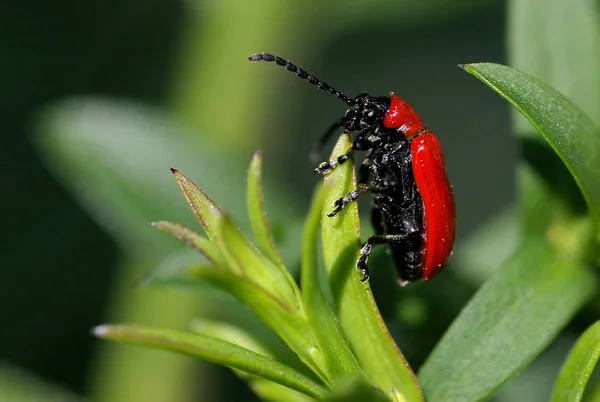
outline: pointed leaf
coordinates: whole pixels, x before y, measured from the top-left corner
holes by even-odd
[[[515,253],[492,278],[480,289],[448,330],[419,372],[419,376],[427,401],[470,400],[488,399],[498,388],[521,370],[538,355],[591,296],[595,287],[595,280],[585,268],[572,259],[563,257],[554,249],[540,242],[538,238],[523,240]]]
[[[215,221],[218,217],[226,215],[191,179],[176,169],[172,168],[170,169],[182,193],[191,209],[203,228],[209,239],[213,241]]]
[[[222,270],[198,267],[189,271],[191,276],[207,281],[215,286],[232,295],[244,304],[251,308],[253,312],[281,338],[299,357],[302,361],[322,379],[326,378],[320,369],[323,365],[321,354],[314,339],[312,330],[303,317],[299,317],[296,312],[291,310],[279,299],[265,289],[247,279]]]
[[[315,337],[319,343],[325,359],[327,372],[332,379],[338,379],[353,374],[358,376],[363,375],[362,371],[348,344],[340,324],[339,319],[325,299],[321,290],[318,268],[316,242],[321,219],[322,206],[325,194],[321,185],[316,190],[304,231],[301,276],[304,304],[308,319],[315,331]]]
[[[207,336],[187,333],[178,331],[131,325],[104,325],[94,328],[94,334],[104,339],[130,343],[165,350],[173,351],[243,371],[250,374],[262,377],[300,392],[317,399],[325,393],[323,387],[292,369],[274,360],[231,343]]]
[[[279,298],[282,303],[289,309],[300,315],[304,315],[300,300],[300,292],[296,284],[286,270],[275,265],[255,248],[227,216],[219,216],[214,221],[214,240],[227,260],[230,267],[235,268],[235,272],[240,273],[251,281],[257,284]]]
[[[555,385],[552,396],[552,402],[574,402],[581,401],[588,381],[593,371],[600,356],[600,320],[586,330],[580,337],[567,358],[562,367]]]
[[[274,336],[270,338],[256,334],[250,332],[248,328],[243,327],[229,323],[206,319],[196,319],[191,322],[190,328],[192,332],[221,339],[235,344],[283,363],[299,371],[298,367],[302,365],[297,356],[290,352],[280,340]],[[276,344],[273,340],[279,341]]]
[[[265,212],[261,173],[262,169],[262,161],[260,152],[256,152],[253,158],[248,172],[247,193],[247,202],[248,214],[251,226],[257,245],[261,252],[275,264],[283,269],[284,265],[277,251]]]
[[[259,354],[268,357],[295,369],[295,367],[285,363],[291,358],[288,353],[283,354],[280,348],[275,349],[270,345],[265,344],[264,339],[260,339],[241,328],[230,324],[215,321],[200,319],[193,321],[191,330],[198,334],[212,337],[223,340],[242,347]],[[308,401],[307,397],[303,394],[263,378],[248,374],[234,369],[234,372],[248,383],[250,387],[262,400],[269,401]]]
[[[555,90],[537,79],[510,67],[491,63],[477,63],[464,66],[465,70],[483,82],[514,106],[533,124],[563,161],[577,182],[586,200],[600,237],[600,185],[600,132],[590,119],[573,103]]]
[[[333,219],[326,216],[335,200],[347,194],[356,187],[353,164],[347,163],[339,166],[325,177],[324,190],[326,194],[322,214],[322,231],[323,253],[330,284],[337,306],[337,312],[341,320],[342,326],[355,354],[371,383],[392,394],[393,400],[422,401],[419,386],[412,371],[396,345],[380,315],[367,282],[360,282],[361,276],[355,269],[360,244],[358,211],[356,203],[349,204],[338,214]],[[338,141],[332,153],[332,160],[347,151],[350,147],[349,136],[343,134]]]
[[[196,232],[181,224],[162,221],[159,222],[154,222],[152,226],[161,231],[168,233],[172,235],[202,254],[214,264],[224,268],[227,266],[225,260],[217,246],[213,243]]]

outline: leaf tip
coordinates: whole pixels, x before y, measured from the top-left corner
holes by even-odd
[[[178,169],[171,167],[170,170],[173,175],[177,175],[181,173],[180,172]]]
[[[254,153],[250,166],[251,171],[254,171],[255,174],[259,175],[262,167],[262,163],[261,150],[258,150]]]
[[[458,64],[457,66],[462,69],[465,70],[466,68],[466,64]]]
[[[108,325],[100,325],[93,328],[92,329],[92,335],[97,336],[95,337],[103,338],[109,332],[110,328]]]

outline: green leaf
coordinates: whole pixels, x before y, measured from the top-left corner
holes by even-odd
[[[483,82],[514,106],[533,124],[563,161],[581,189],[595,223],[598,236],[600,236],[600,185],[600,132],[591,121],[576,105],[552,88],[535,78],[513,68],[491,63],[477,63],[464,66],[465,70]]]
[[[361,276],[354,267],[358,256],[360,241],[358,211],[356,203],[350,203],[338,214],[331,219],[326,216],[335,200],[347,194],[356,187],[353,163],[346,163],[339,166],[325,177],[324,190],[326,194],[324,202],[325,209],[322,213],[322,231],[323,255],[338,314],[353,351],[371,383],[390,393],[393,400],[419,401],[423,399],[418,384],[411,369],[391,337],[380,315],[370,289],[368,282],[360,282]],[[332,159],[346,152],[350,146],[350,137],[342,134],[332,153]]]
[[[293,350],[303,362],[325,381],[327,378],[320,368],[324,366],[322,356],[313,337],[313,331],[304,317],[299,316],[296,311],[290,310],[288,306],[267,290],[245,278],[223,270],[206,268],[199,266],[189,271],[190,275],[208,282],[230,294],[246,305],[287,344],[289,348]]]
[[[175,178],[185,198],[209,239],[216,244],[227,262],[226,266],[237,274],[241,274],[264,287],[279,298],[290,308],[302,311],[299,290],[287,270],[283,267],[279,267],[266,258],[253,246],[232,221],[194,182],[176,169],[172,169]]]
[[[214,242],[215,223],[219,217],[225,216],[225,213],[189,178],[175,168],[170,169],[178,185],[188,204],[210,240]]]
[[[597,0],[508,0],[508,49],[510,65],[535,77],[559,91],[576,104],[599,125],[600,123],[600,66],[600,17]],[[523,135],[531,132],[531,126],[522,118],[515,121],[518,134]]]
[[[257,266],[268,268],[267,272],[262,269],[252,274],[258,280],[263,284],[268,280],[273,280],[269,288],[281,291],[288,291],[287,297],[299,308],[300,304],[300,292],[294,279],[283,263],[277,251],[267,219],[264,207],[262,184],[262,166],[260,153],[256,152],[249,168],[247,190],[247,205],[251,226],[259,248],[262,252],[261,259],[267,258],[269,260]],[[231,244],[231,250],[245,250],[253,255],[245,257],[251,260],[258,254],[252,244],[233,232],[227,240],[240,242],[239,248]],[[243,240],[245,245],[240,244]]]
[[[247,196],[247,206],[251,227],[258,247],[265,256],[284,270],[284,265],[275,246],[271,230],[269,226],[264,206],[264,199],[262,187],[262,161],[260,152],[256,152],[252,160],[248,173]]]
[[[595,289],[595,279],[580,263],[562,255],[536,238],[523,240],[513,256],[502,267],[476,294],[460,314],[431,354],[419,373],[419,378],[428,401],[469,400],[487,399],[503,384],[516,374],[538,355],[592,295]]]
[[[362,375],[353,376],[344,378],[336,384],[334,388],[321,400],[325,402],[361,402],[365,401],[374,402],[389,402],[390,400],[383,391],[366,382]]]
[[[560,402],[567,401],[572,402],[581,400],[588,381],[600,356],[600,320],[586,330],[580,337],[568,356],[562,367],[558,377],[553,391],[552,398],[552,402]]]
[[[105,325],[94,328],[95,335],[104,339],[130,343],[165,350],[173,351],[239,370],[249,374],[259,376],[290,388],[314,398],[318,398],[325,393],[324,388],[310,379],[290,368],[272,359],[231,343],[211,337],[177,331],[142,326],[124,325]]]
[[[256,336],[239,327],[226,323],[202,319],[197,319],[192,322],[191,328],[193,332],[201,335],[208,336],[223,340],[242,347],[259,354],[271,358],[292,368],[296,368],[286,363],[291,357],[289,353],[283,353],[281,348],[274,349],[272,345],[267,344],[264,339],[259,338]],[[235,373],[247,382],[252,390],[264,401],[307,401],[309,400],[305,395],[276,383],[257,376],[247,374],[238,370],[234,370]]]
[[[266,380],[262,378],[254,376],[246,376],[245,378],[249,385],[256,395],[258,395],[261,400],[271,402],[311,402],[315,400],[309,397],[304,394],[271,381]]]
[[[214,264],[217,266],[225,268],[227,266],[226,261],[222,255],[218,247],[213,243],[196,232],[181,224],[163,221],[159,222],[154,222],[152,226],[162,231],[172,235],[202,254]]]
[[[253,282],[257,284],[279,298],[288,308],[301,316],[305,315],[301,303],[300,292],[296,284],[286,270],[274,264],[260,253],[248,240],[227,216],[220,216],[216,222],[214,241],[219,247],[231,267]]]
[[[255,352],[274,359],[296,369],[295,365],[301,364],[297,357],[290,352],[279,339],[274,336],[270,338],[251,333],[248,328],[223,322],[203,318],[201,319],[194,319],[190,325],[191,331],[198,334],[209,336],[224,340],[235,344]],[[292,355],[296,362],[289,362]],[[272,341],[274,339],[278,341],[277,346]]]
[[[318,232],[320,225],[324,195],[323,186],[319,186],[315,193],[310,212],[304,228],[301,276],[301,283],[305,309],[310,323],[315,332],[315,336],[321,348],[327,367],[327,372],[331,379],[337,379],[345,377],[351,374],[362,375],[362,371],[348,344],[340,324],[339,319],[325,299],[322,292],[319,277],[316,246]]]

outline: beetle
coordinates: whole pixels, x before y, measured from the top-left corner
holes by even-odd
[[[349,203],[357,199],[361,194],[369,193],[373,194],[371,218],[375,234],[369,237],[361,248],[356,267],[362,274],[362,282],[369,278],[368,258],[374,245],[388,244],[399,276],[399,282],[402,286],[420,279],[429,280],[442,268],[451,256],[455,237],[455,207],[452,189],[447,177],[441,145],[433,132],[425,126],[415,110],[406,102],[392,92],[388,97],[377,97],[362,92],[352,99],[284,58],[266,53],[249,55],[250,62],[273,62],[346,103],[349,109],[329,127],[317,142],[316,150],[320,149],[337,130],[354,137],[349,151],[335,159],[321,163],[315,170],[315,174],[326,174],[336,167],[350,159],[355,151],[366,151],[365,157],[359,169],[360,181],[357,188],[333,203],[334,210],[327,216],[334,217]]]

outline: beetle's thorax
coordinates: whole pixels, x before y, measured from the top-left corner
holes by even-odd
[[[383,119],[383,126],[386,128],[398,129],[400,131],[410,139],[419,134],[424,128],[423,123],[417,113],[409,104],[393,93],[391,93],[389,107]]]

